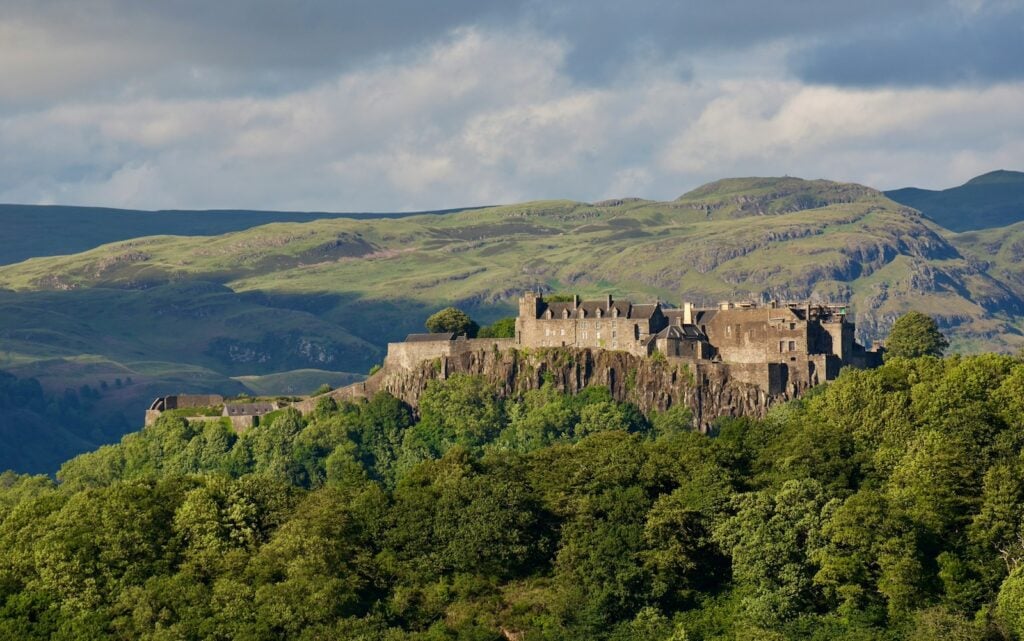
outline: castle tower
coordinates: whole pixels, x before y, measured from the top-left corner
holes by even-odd
[[[523,335],[531,335],[533,329],[536,324],[543,298],[532,291],[527,291],[519,299],[519,310],[515,325],[516,325],[515,339],[517,344],[523,344]]]
[[[530,291],[524,293],[519,299],[519,311],[518,316],[522,319],[536,319],[543,299],[534,292]]]

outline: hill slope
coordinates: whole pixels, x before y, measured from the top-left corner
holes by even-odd
[[[426,213],[443,214],[449,211],[406,213],[355,213],[287,212],[239,210],[183,211],[172,210],[150,211],[89,207],[47,206],[0,204],[0,226],[10,238],[17,238],[18,242],[0,244],[0,265],[14,263],[34,257],[78,253],[106,243],[138,237],[165,234],[188,236],[217,235],[276,222],[305,222],[328,218],[351,218],[360,219],[395,218]]]
[[[1000,170],[979,176],[958,187],[937,191],[914,188],[907,188],[884,192],[887,196],[897,202],[919,210],[943,227],[959,232],[1000,227],[1024,221],[1024,172]]]
[[[134,302],[167,298],[169,284],[201,281],[218,284],[221,296],[241,296],[237,302],[310,314],[378,348],[419,324],[428,311],[453,301],[490,316],[511,307],[518,292],[528,288],[602,291],[674,301],[727,298],[852,299],[858,311],[865,340],[882,336],[894,316],[912,306],[939,316],[944,327],[965,336],[994,335],[999,315],[1021,312],[1019,294],[960,253],[930,221],[867,187],[792,178],[758,178],[717,181],[670,202],[619,200],[593,204],[562,201],[533,202],[439,216],[419,216],[387,221],[337,219],[301,224],[280,223],[210,238],[155,237],[108,245],[73,256],[34,259],[0,269],[0,286],[19,291],[8,296],[12,302],[45,295],[78,309],[104,291],[104,309],[128,314]],[[230,307],[190,309],[200,304],[187,287],[171,308],[181,318],[213,319],[230,312]],[[224,330],[250,331],[255,318],[221,320]],[[268,331],[277,321],[264,322]]]
[[[449,304],[461,305],[483,323],[513,312],[517,295],[527,289],[625,297],[711,303],[724,299],[803,299],[852,301],[862,342],[882,338],[897,315],[914,308],[935,316],[958,350],[1017,350],[1024,340],[1017,325],[1024,310],[1024,289],[977,257],[969,237],[952,235],[916,212],[865,186],[792,178],[749,178],[718,181],[668,202],[626,199],[592,203],[546,201],[391,220],[330,219],[304,223],[280,223],[209,237],[156,236],[108,244],[80,254],[33,259],[0,268],[0,367],[38,378],[52,391],[89,384],[123,369],[149,389],[168,393],[199,389],[236,394],[246,379],[286,387],[311,383],[307,369],[362,373],[381,358],[387,343],[419,329],[430,312]],[[293,370],[295,384],[282,377],[245,379]],[[138,415],[143,405],[136,399],[125,414]]]

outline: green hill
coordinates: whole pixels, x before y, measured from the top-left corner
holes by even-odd
[[[388,343],[420,329],[427,315],[451,303],[463,307],[483,324],[511,313],[520,292],[533,289],[680,302],[712,303],[725,299],[851,300],[863,343],[881,339],[897,316],[913,308],[935,316],[957,350],[1017,350],[1024,342],[1019,326],[1024,307],[1024,290],[977,257],[968,238],[951,234],[918,213],[865,186],[787,178],[730,179],[707,185],[666,203],[630,198],[593,203],[545,201],[388,220],[329,219],[303,223],[277,223],[216,236],[152,236],[108,244],[75,255],[35,258],[0,269],[0,367],[23,377],[37,377],[51,393],[98,383],[97,366],[129,372],[153,394],[203,390],[231,394],[245,390],[241,382],[288,371],[278,388],[304,389],[311,381],[301,370],[362,373],[381,360]],[[120,408],[129,416],[137,416],[147,399],[132,398]]]
[[[0,244],[0,265],[15,263],[32,257],[71,254],[87,250],[102,244],[139,237],[166,234],[185,236],[217,235],[276,222],[307,222],[319,219],[342,218],[366,219],[395,218],[426,213],[442,214],[450,211],[406,213],[348,213],[229,210],[190,211],[172,210],[152,211],[89,207],[51,206],[0,204],[0,225],[7,238],[15,238],[19,241]]]
[[[339,351],[343,371],[357,371],[378,356],[385,343],[419,327],[427,313],[452,302],[467,307],[485,320],[510,310],[519,291],[531,288],[599,293],[607,289],[622,296],[713,302],[724,298],[851,299],[857,310],[863,340],[879,339],[896,315],[913,307],[936,315],[955,340],[1015,343],[1011,316],[1021,311],[1021,299],[1011,288],[962,255],[935,224],[868,187],[792,178],[753,178],[718,181],[666,203],[632,199],[590,204],[565,201],[532,202],[438,216],[418,216],[386,221],[338,219],[301,224],[279,223],[209,238],[151,237],[107,245],[73,256],[34,259],[0,269],[0,287],[11,288],[10,302],[48,296],[48,304],[88,308],[92,296],[102,296],[112,316],[145,316],[160,324],[166,306],[179,318],[202,318],[192,342],[203,366],[228,365],[216,340],[233,336],[234,327],[247,334],[246,348],[298,314],[310,315],[338,329],[321,331],[343,345],[347,333],[366,357],[355,363]],[[216,283],[218,305],[208,305],[187,290],[195,282]],[[153,351],[166,352],[168,347],[154,342]],[[276,364],[276,355],[255,360]],[[286,369],[315,365],[290,362]]]
[[[884,192],[887,196],[897,202],[917,209],[943,227],[958,232],[1007,226],[1024,220],[1024,172],[998,170],[977,177],[958,187],[937,191],[914,188],[907,188]]]

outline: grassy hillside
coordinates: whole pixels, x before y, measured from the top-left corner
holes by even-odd
[[[864,186],[788,178],[749,178],[718,181],[668,202],[629,199],[590,203],[546,201],[389,220],[330,219],[303,223],[277,223],[212,237],[156,236],[111,243],[78,254],[33,259],[0,268],[0,367],[41,379],[50,391],[96,383],[95,363],[132,372],[150,395],[202,389],[235,394],[249,380],[258,392],[267,379],[283,391],[319,386],[301,370],[362,373],[381,360],[387,343],[419,329],[428,314],[451,303],[464,307],[483,324],[510,313],[522,290],[576,291],[582,294],[712,303],[722,299],[851,300],[863,342],[882,338],[897,315],[914,308],[936,316],[957,350],[1017,350],[1024,342],[1017,325],[1024,310],[1024,290],[1011,279],[1012,258],[1001,272],[979,258],[968,235],[953,236],[916,212]],[[127,414],[136,415],[148,399],[131,399]]]
[[[917,209],[942,226],[957,232],[1001,227],[1024,221],[1024,172],[1000,170],[979,176],[958,187],[939,191],[909,188],[884,192],[892,200]]]
[[[103,244],[137,237],[167,234],[190,236],[217,235],[276,222],[305,222],[328,218],[353,218],[358,219],[395,218],[412,215],[408,213],[357,213],[289,212],[238,210],[190,211],[149,211],[88,207],[46,206],[0,204],[0,226],[10,238],[17,238],[18,242],[0,244],[0,264],[11,264],[33,257],[77,253]],[[448,213],[447,210],[429,213]]]
[[[718,181],[669,202],[625,200],[592,204],[563,201],[536,202],[462,212],[443,217],[421,216],[388,221],[324,220],[306,224],[274,224],[211,238],[155,237],[112,244],[72,256],[35,259],[0,269],[0,286],[14,290],[13,300],[42,293],[70,302],[103,290],[115,298],[152,300],[169,283],[216,282],[222,295],[273,308],[281,317],[251,329],[249,315],[221,326],[256,334],[288,321],[288,312],[312,315],[377,348],[419,326],[428,312],[450,302],[466,306],[481,316],[494,316],[510,309],[518,292],[528,288],[576,290],[591,294],[608,290],[624,296],[713,302],[723,298],[853,299],[865,341],[882,336],[895,316],[913,306],[938,315],[955,340],[1005,345],[1017,342],[1007,321],[1023,307],[1018,294],[959,253],[934,224],[869,188],[822,181],[759,178]],[[211,363],[210,330],[200,329],[202,363]],[[361,372],[365,359],[342,370]],[[184,317],[197,316],[185,301]]]

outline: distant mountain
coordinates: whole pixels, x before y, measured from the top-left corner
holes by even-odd
[[[976,177],[961,186],[939,191],[920,189],[911,187],[885,192],[890,199],[918,210],[943,227],[958,232],[1001,227],[1024,221],[1024,172],[998,170]]]
[[[543,201],[389,220],[338,218],[268,225],[225,234],[198,237],[158,236],[122,240],[72,255],[39,258],[0,267],[0,367],[23,379],[36,378],[50,394],[132,377],[134,385],[95,401],[105,411],[140,421],[146,400],[158,394],[203,390],[234,395],[247,389],[289,392],[349,380],[380,362],[388,343],[420,329],[428,314],[452,303],[466,309],[482,324],[514,312],[516,297],[527,289],[674,302],[714,303],[723,299],[851,301],[862,343],[883,338],[896,317],[912,308],[933,315],[959,351],[1017,350],[1024,345],[1024,283],[1013,262],[1021,250],[1016,242],[1002,243],[998,260],[981,257],[998,239],[989,234],[953,234],[912,209],[862,185],[785,177],[727,179],[706,185],[667,203],[631,198],[599,202]]]
[[[247,210],[167,210],[153,211],[87,207],[0,204],[0,228],[8,242],[0,243],[0,265],[16,263],[34,257],[73,254],[104,244],[137,237],[160,235],[203,236],[218,235],[276,222],[307,222],[320,219],[339,218],[363,219],[396,218],[425,214],[444,214],[460,210],[396,213],[358,213],[290,212]]]

